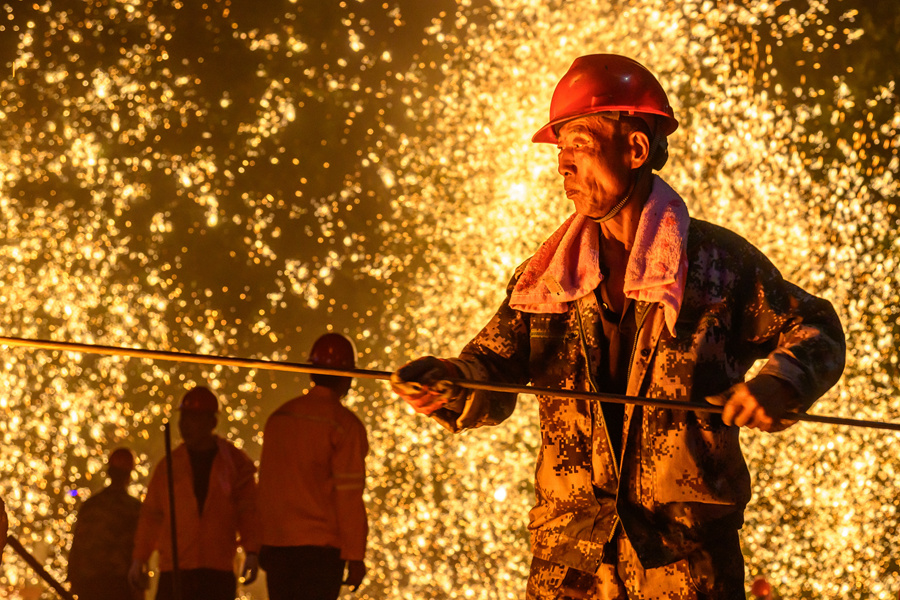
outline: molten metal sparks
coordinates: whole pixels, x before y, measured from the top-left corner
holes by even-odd
[[[546,116],[553,85],[577,55],[593,52],[622,52],[646,64],[664,82],[680,122],[663,175],[686,200],[693,215],[730,227],[760,247],[790,279],[834,302],[849,339],[849,364],[842,382],[815,406],[819,412],[873,420],[900,419],[900,242],[897,238],[898,110],[891,62],[876,60],[885,40],[895,41],[893,6],[877,10],[866,0],[815,1],[798,10],[781,1],[703,1],[401,0],[168,2],[50,0],[6,5],[0,24],[0,207],[4,216],[0,334],[300,362],[326,324],[353,335],[364,354],[360,367],[389,369],[420,353],[453,354],[480,328],[499,303],[508,277],[571,210],[556,179],[554,150],[527,141]],[[411,412],[380,385],[362,383],[349,401],[370,428],[370,572],[359,598],[521,598],[530,558],[525,527],[538,439],[534,399],[526,396],[507,424],[452,437]],[[228,406],[219,430],[258,457],[261,425],[270,412],[306,384],[292,376],[16,349],[5,353],[0,369],[2,492],[18,538],[62,576],[78,499],[101,487],[105,452],[126,443],[143,455],[135,494],[162,453],[161,423],[185,387],[208,380]],[[900,583],[895,560],[895,434],[801,424],[783,434],[743,436],[756,486],[743,533],[749,580],[762,573],[780,595],[791,598],[894,598]],[[24,566],[7,560],[0,584],[7,594],[27,594],[36,583]],[[247,597],[264,598],[262,582],[243,590]]]

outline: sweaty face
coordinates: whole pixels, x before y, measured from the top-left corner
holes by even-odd
[[[565,123],[560,129],[558,135],[558,171],[563,178],[566,196],[573,202],[578,213],[593,218],[604,217],[630,190],[633,174],[630,164],[630,148],[626,136],[620,133],[613,121],[599,117],[587,117]]]

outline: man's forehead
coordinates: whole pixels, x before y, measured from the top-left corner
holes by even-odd
[[[557,134],[559,138],[581,135],[594,136],[601,132],[604,129],[605,121],[602,117],[592,115],[572,120],[565,123],[560,127]]]
[[[569,121],[562,125],[559,131],[559,134],[585,132],[590,132],[591,130],[588,123],[584,117],[576,120]]]

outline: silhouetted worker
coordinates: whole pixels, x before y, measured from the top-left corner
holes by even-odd
[[[332,600],[338,597],[342,583],[356,590],[366,574],[364,557],[368,527],[363,497],[365,473],[365,457],[368,451],[366,430],[359,418],[340,402],[352,386],[352,378],[327,375],[311,375],[313,387],[300,396],[285,403],[270,416],[265,427],[260,465],[259,504],[263,532],[260,562],[266,572],[269,600]],[[356,352],[351,340],[336,332],[318,337],[310,352],[310,362],[315,365],[345,369],[354,369]]]
[[[130,495],[127,490],[135,464],[134,452],[121,446],[110,453],[107,460],[106,473],[109,479],[109,485],[85,500],[78,512],[68,561],[67,576],[72,591],[81,600],[127,600],[138,597],[128,582],[129,567],[141,504],[140,500]]]
[[[172,457],[179,565],[182,600],[235,600],[237,585],[234,568],[239,537],[247,556],[242,571],[244,583],[251,583],[257,576],[259,540],[258,516],[256,512],[256,484],[254,463],[247,454],[216,434],[218,399],[207,387],[195,387],[186,393],[181,401],[178,424],[183,443],[173,450]],[[168,483],[166,463],[163,459],[154,469],[140,516],[129,578],[133,586],[142,589],[146,587],[146,564],[154,550],[158,550],[160,575],[157,600],[172,599],[173,565]]]

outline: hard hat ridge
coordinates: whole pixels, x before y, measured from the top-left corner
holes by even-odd
[[[657,120],[660,134],[667,136],[677,129],[678,123],[664,90],[653,74],[638,62],[628,57],[612,54],[593,54],[577,57],[556,87],[551,100],[548,123],[534,134],[532,141],[538,143],[557,143],[557,129],[566,122],[587,115],[611,112]]]

